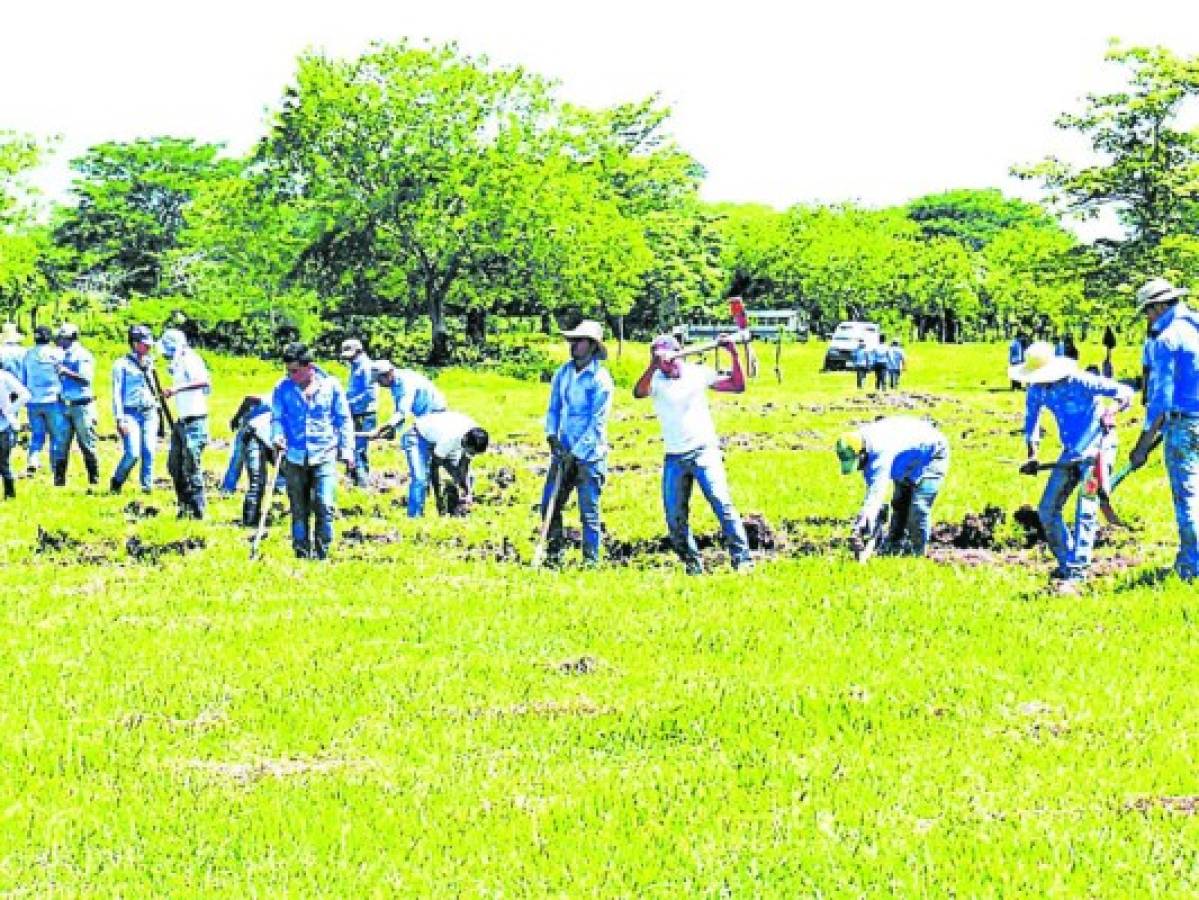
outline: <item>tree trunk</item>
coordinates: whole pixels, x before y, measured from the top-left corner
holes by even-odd
[[[481,308],[472,308],[467,311],[466,324],[467,341],[475,347],[483,347],[486,342],[486,310]]]
[[[427,294],[427,302],[431,325],[431,344],[428,364],[435,366],[446,365],[450,360],[448,331],[446,325],[444,307],[444,297],[430,290]]]

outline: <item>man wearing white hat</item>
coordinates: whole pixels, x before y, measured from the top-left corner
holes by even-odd
[[[1062,592],[1074,592],[1085,577],[1091,561],[1091,553],[1098,528],[1099,489],[1108,482],[1117,448],[1114,415],[1127,409],[1134,398],[1132,389],[1115,381],[1081,371],[1075,359],[1055,355],[1054,345],[1041,341],[1029,346],[1022,364],[1008,368],[1010,379],[1030,385],[1026,397],[1025,434],[1029,456],[1021,471],[1033,475],[1039,470],[1037,455],[1040,440],[1039,415],[1045,407],[1055,416],[1063,449],[1043,493],[1037,510],[1058,566],[1052,576]],[[1063,510],[1072,492],[1081,485],[1073,533],[1065,525]],[[1116,408],[1105,408],[1100,399],[1107,397],[1116,400]]]
[[[208,397],[211,393],[211,378],[203,358],[192,348],[183,332],[174,328],[163,331],[160,343],[172,380],[171,385],[163,390],[164,399],[175,398],[176,416],[170,437],[167,466],[175,490],[180,518],[203,519],[206,511],[205,486],[201,458],[209,440]]]
[[[1151,333],[1157,334],[1148,345],[1150,371],[1144,429],[1129,460],[1135,469],[1144,465],[1159,433],[1164,434],[1165,460],[1173,498],[1180,542],[1175,568],[1182,578],[1192,581],[1199,573],[1199,397],[1199,315],[1179,300],[1190,291],[1175,286],[1164,278],[1155,278],[1143,285],[1137,295],[1138,309],[1145,314]]]
[[[607,473],[607,423],[615,387],[611,375],[602,364],[608,355],[603,340],[603,327],[598,321],[583,320],[576,328],[560,333],[570,344],[570,360],[557,370],[551,382],[549,405],[545,422],[546,437],[552,456],[541,504],[543,523],[548,516],[547,562],[553,567],[561,564],[565,544],[562,526],[562,509],[572,490],[577,490],[583,536],[583,557],[588,564],[598,564],[601,552],[600,498]]]
[[[22,336],[14,323],[4,323],[0,335],[0,368],[12,375],[19,380],[21,379],[22,362],[27,349],[22,346]]]

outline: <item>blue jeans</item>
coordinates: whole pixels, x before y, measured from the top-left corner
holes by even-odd
[[[336,496],[337,473],[336,460],[332,459],[316,465],[308,465],[286,462],[286,481],[291,510],[293,548],[297,557],[305,558],[326,559],[333,537],[333,519]],[[315,519],[315,542],[310,539],[310,519]]]
[[[428,491],[432,453],[432,446],[423,440],[413,427],[409,427],[401,436],[400,443],[408,464],[410,479],[407,506],[407,513],[410,518],[416,518],[423,515]]]
[[[119,489],[128,477],[135,465],[140,461],[140,481],[142,489],[148,491],[152,489],[152,475],[154,455],[158,436],[158,411],[154,408],[146,409],[125,409],[120,421],[126,426],[128,433],[122,436],[123,455],[119,462],[113,477],[114,487]]]
[[[891,518],[886,542],[887,552],[923,556],[931,533],[932,523],[931,511],[948,471],[949,461],[949,448],[947,443],[938,449],[917,481],[902,480],[895,483],[891,504]]]
[[[38,458],[49,437],[49,451],[51,463],[55,464],[65,458],[65,448],[68,424],[62,404],[58,401],[47,403],[28,403],[27,408],[31,429],[31,436],[28,453],[29,468],[37,468]]]
[[[592,462],[584,462],[571,458],[571,462],[565,466],[556,455],[551,462],[543,492],[540,509],[543,518],[550,512],[547,547],[547,557],[551,564],[561,564],[565,545],[562,523],[562,510],[572,491],[577,489],[582,529],[583,558],[590,563],[598,563],[600,559],[602,535],[601,528],[600,501],[607,470],[606,457]],[[550,500],[556,484],[557,491],[552,510],[549,509]]]
[[[354,478],[355,484],[360,487],[365,487],[369,485],[369,448],[370,442],[366,437],[355,436],[355,452],[356,468]],[[377,415],[374,411],[364,413],[354,413],[352,416],[355,432],[366,432],[375,430],[377,423]]]
[[[1199,419],[1169,419],[1164,426],[1164,456],[1171,488],[1179,536],[1180,547],[1175,563],[1175,568],[1180,577],[1190,580],[1199,576],[1199,469]]]
[[[243,469],[249,468],[246,458],[247,440],[252,436],[249,430],[243,424],[235,433],[232,442],[230,458],[223,477],[220,488],[221,494],[230,495],[237,491]]]
[[[662,482],[662,496],[671,544],[690,574],[703,574],[703,564],[689,524],[690,500],[693,487],[696,481],[720,523],[733,566],[739,568],[751,560],[745,529],[741,519],[732,502],[721,452],[717,445],[709,445],[685,453],[665,455]]]
[[[1048,545],[1058,564],[1055,576],[1068,579],[1083,579],[1091,565],[1092,552],[1099,525],[1099,496],[1079,489],[1076,503],[1074,529],[1068,527],[1064,518],[1064,510],[1071,495],[1090,474],[1094,464],[1095,454],[1101,450],[1109,474],[1117,449],[1116,432],[1112,431],[1101,439],[1082,462],[1052,471],[1038,506],[1038,514],[1046,533]],[[1062,459],[1071,458],[1064,454]]]
[[[181,514],[199,519],[203,518],[206,506],[201,458],[208,441],[208,420],[206,416],[185,422],[176,422],[171,434],[167,465],[176,494]]]

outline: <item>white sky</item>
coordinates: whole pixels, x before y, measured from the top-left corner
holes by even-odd
[[[1035,162],[1051,151],[1081,161],[1084,146],[1051,126],[1059,112],[1079,109],[1082,96],[1109,88],[1116,68],[1101,61],[1110,36],[1131,44],[1162,44],[1181,54],[1199,54],[1198,0],[868,0],[689,2],[678,0],[289,0],[5,0],[0,26],[0,128],[62,137],[60,151],[37,179],[53,195],[65,189],[68,159],[96,142],[169,134],[222,142],[242,152],[265,130],[265,115],[294,75],[294,57],[308,47],[343,56],[359,53],[373,40],[455,40],[469,53],[486,53],[497,63],[522,65],[561,82],[561,97],[587,105],[602,106],[659,92],[674,109],[672,132],[708,169],[704,198],[775,205],[850,200],[885,206],[948,188],[993,186],[1035,200],[1037,189],[1007,177],[1011,164]]]

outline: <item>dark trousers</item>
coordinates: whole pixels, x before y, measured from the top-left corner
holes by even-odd
[[[177,421],[171,431],[171,435],[167,466],[175,491],[181,516],[203,519],[206,505],[201,456],[208,440],[208,421],[206,415],[183,421]]]

